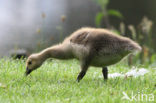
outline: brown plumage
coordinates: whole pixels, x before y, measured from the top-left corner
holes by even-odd
[[[79,81],[83,78],[86,73],[89,66],[103,67],[102,71],[105,80],[107,77],[108,73],[107,66],[114,64],[118,62],[124,57],[130,53],[141,50],[141,47],[135,42],[128,38],[117,35],[110,31],[105,29],[87,28],[81,28],[72,34],[63,41],[63,43],[50,47],[44,50],[39,53],[33,54],[32,55],[28,57],[26,75],[30,74],[31,72],[32,71],[41,66],[44,61],[48,58],[66,59],[70,59],[75,58],[79,60],[81,64],[81,71],[78,76],[77,79]]]

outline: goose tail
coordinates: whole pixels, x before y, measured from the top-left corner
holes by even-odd
[[[135,53],[141,52],[142,51],[142,47],[137,43],[136,42],[132,42],[130,48],[129,47],[130,51],[131,51]]]

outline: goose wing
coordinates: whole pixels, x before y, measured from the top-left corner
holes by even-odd
[[[111,32],[107,30],[101,29],[103,30],[99,29],[81,29],[83,30],[79,30],[75,32],[71,35],[69,39],[71,43],[77,44],[79,45],[83,45],[84,47],[89,46],[89,47],[91,50],[91,52],[96,52],[94,53],[98,54],[102,52],[104,54],[113,54],[121,51],[122,50],[123,50],[122,46],[123,44],[124,38],[121,37],[116,35]]]
[[[71,36],[73,37],[70,38],[70,42],[75,43],[73,44],[85,45],[83,46],[87,45],[88,41],[89,32],[87,31],[81,31],[83,32],[79,31],[81,32],[77,32]]]

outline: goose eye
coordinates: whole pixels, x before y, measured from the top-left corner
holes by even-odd
[[[31,65],[33,63],[30,61],[29,60],[28,65]]]

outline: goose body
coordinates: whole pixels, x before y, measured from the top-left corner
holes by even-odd
[[[119,61],[128,54],[135,51],[140,51],[141,49],[141,47],[136,43],[128,38],[119,36],[109,31],[104,29],[87,28],[83,28],[75,32],[68,38],[62,43],[66,45],[67,42],[69,46],[70,49],[71,47],[72,54],[73,54],[75,58],[77,58],[81,61],[86,58],[90,58],[90,65],[99,67],[104,66],[108,66],[112,64],[114,64]]]
[[[33,54],[29,57],[28,58],[27,63],[27,67],[26,74],[29,74],[29,72],[35,69],[41,65],[47,58],[67,59],[70,59],[75,58],[79,60],[81,64],[81,71],[78,76],[77,80],[80,81],[83,77],[88,69],[89,66],[103,67],[102,71],[105,78],[106,79],[107,79],[108,69],[107,71],[107,66],[114,64],[118,62],[123,58],[130,53],[141,50],[141,47],[135,42],[128,38],[120,36],[110,31],[105,29],[89,28],[81,28],[73,33],[68,37],[60,44],[50,47],[44,50],[39,53]]]

